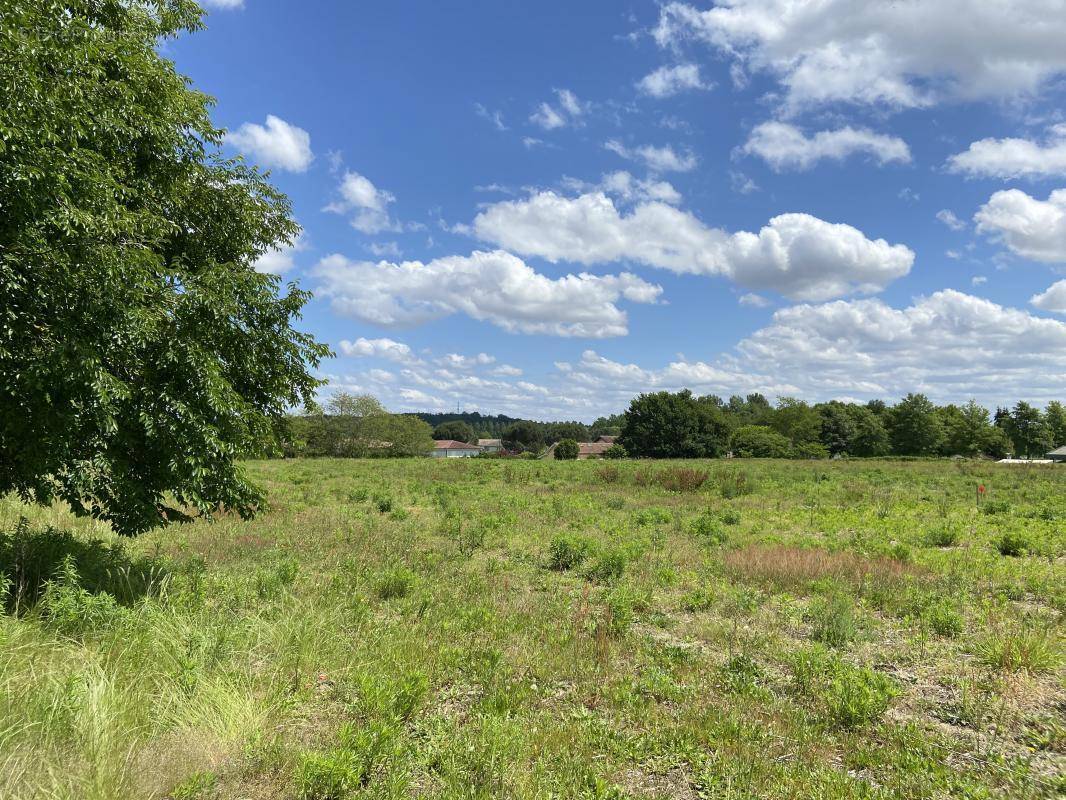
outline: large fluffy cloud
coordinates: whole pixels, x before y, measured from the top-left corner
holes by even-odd
[[[267,115],[265,126],[254,123],[245,123],[227,135],[227,141],[237,149],[250,156],[264,167],[278,168],[295,172],[305,172],[313,160],[310,144],[310,136],[306,131],[273,115]]]
[[[773,121],[759,124],[752,132],[742,149],[744,153],[761,157],[775,170],[793,169],[802,170],[811,168],[819,161],[825,159],[841,161],[854,154],[866,154],[873,157],[881,164],[892,162],[909,162],[911,157],[907,144],[898,137],[881,134],[862,128],[857,129],[849,126],[835,130],[820,131],[809,137],[796,126],[782,122]]]
[[[596,276],[583,273],[554,279],[534,271],[519,258],[504,251],[475,252],[468,256],[454,256],[423,262],[354,262],[338,254],[325,257],[314,270],[319,282],[316,294],[330,299],[335,312],[376,324],[396,327],[414,325],[458,313],[489,322],[509,332],[597,338],[626,335],[628,315],[616,304],[621,300],[640,303],[655,303],[663,289],[631,274]]]
[[[974,216],[978,232],[985,233],[1000,241],[1013,252],[1025,258],[1047,263],[1066,263],[1066,188],[1053,191],[1046,202],[1033,197],[1020,190],[1013,189],[995,192]]]
[[[1044,143],[1028,139],[1016,138],[987,138],[971,143],[968,149],[949,158],[949,168],[953,171],[975,177],[987,177],[1007,179],[1026,177],[1066,176],[1066,123],[1052,126]]]
[[[378,358],[400,363],[413,363],[419,361],[407,344],[388,338],[369,339],[364,337],[360,337],[353,342],[346,340],[340,341],[338,346],[343,355],[357,357]]]
[[[895,309],[876,299],[838,301],[820,305],[800,305],[776,311],[771,324],[739,343],[742,362],[801,386],[808,397],[823,398],[838,395],[896,397],[911,391],[926,393],[938,400],[958,400],[973,396],[995,402],[1025,396],[1035,400],[1053,399],[1066,383],[1066,323],[1042,318],[953,290],[945,290],[920,299],[907,308]]]
[[[734,59],[740,69],[769,72],[782,82],[787,106],[794,109],[814,104],[841,101],[904,107],[926,106],[942,98],[1001,98],[1036,93],[1047,80],[1066,71],[1066,11],[1061,0],[953,0],[882,2],[863,0],[722,0],[706,11],[682,2],[669,2],[662,9],[655,37],[662,46],[676,46],[686,39],[699,39]]]
[[[1066,314],[1066,280],[1060,280],[1050,286],[1047,290],[1032,297],[1030,301],[1033,306],[1043,310],[1061,314]]]
[[[589,265],[627,260],[676,272],[725,276],[750,289],[775,291],[795,299],[816,300],[856,293],[873,293],[910,271],[915,255],[908,247],[868,237],[849,225],[829,223],[807,214],[785,214],[773,218],[758,233],[725,231],[708,227],[691,214],[661,202],[642,202],[624,215],[604,193],[589,193],[572,198],[545,191],[522,200],[497,203],[482,211],[474,220],[473,231],[480,238],[520,254]]]

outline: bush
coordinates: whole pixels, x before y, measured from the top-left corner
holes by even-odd
[[[1001,555],[1009,557],[1019,557],[1024,555],[1032,549],[1031,541],[1021,532],[1005,532],[996,543],[997,549]]]
[[[624,459],[628,457],[628,453],[623,445],[619,443],[614,443],[604,451],[603,458],[608,459]]]
[[[578,443],[572,439],[562,439],[556,444],[554,452],[554,458],[558,460],[577,460],[580,450]]]
[[[995,501],[997,500],[987,500],[982,507],[983,514],[990,515],[1007,514],[1011,511],[1011,506],[1009,502],[1005,500]]]
[[[736,456],[742,458],[787,458],[791,456],[792,449],[790,441],[784,436],[768,426],[752,425],[745,425],[738,428],[731,437],[731,447]]]
[[[551,541],[549,547],[548,565],[550,569],[558,571],[570,570],[584,562],[592,550],[592,541],[585,537],[569,534],[558,534]]]
[[[597,478],[602,482],[606,484],[612,484],[618,482],[621,476],[620,470],[615,465],[605,465],[598,468],[596,471]]]
[[[718,545],[724,544],[728,538],[726,533],[717,517],[711,511],[706,511],[699,516],[695,518],[691,524],[691,532],[702,539],[711,544]]]
[[[391,498],[386,496],[382,496],[375,499],[376,505],[379,512],[383,514],[392,511],[393,506],[393,502]]]
[[[613,548],[607,548],[599,553],[589,566],[585,573],[586,579],[599,583],[610,584],[616,582],[623,574],[626,564],[626,558],[624,552]]]
[[[729,509],[722,513],[722,522],[727,525],[733,526],[738,525],[741,521],[741,516],[739,512],[735,510]]]
[[[930,546],[937,547],[950,547],[955,545],[958,540],[958,532],[952,528],[945,526],[932,529],[927,532],[925,537],[926,541]]]
[[[664,469],[658,476],[658,481],[661,486],[668,491],[679,492],[693,492],[699,490],[709,477],[707,472],[691,468],[678,468]]]
[[[130,612],[107,593],[93,594],[82,587],[79,575],[72,557],[67,556],[58,575],[46,585],[40,601],[40,608],[45,618],[61,632],[72,635],[119,627],[131,620]]]
[[[898,690],[891,678],[867,668],[849,665],[832,652],[816,647],[799,653],[792,662],[794,682],[799,691],[821,703],[827,716],[834,725],[849,729],[879,720],[887,710],[892,698],[898,694]]]
[[[955,637],[962,633],[964,625],[963,618],[956,609],[940,601],[931,605],[925,609],[923,616],[935,634],[939,636],[951,638]]]

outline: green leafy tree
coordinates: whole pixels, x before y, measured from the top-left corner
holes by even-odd
[[[1003,439],[997,436],[988,410],[972,399],[960,407],[949,405],[941,408],[938,412],[945,435],[942,450],[945,454],[974,456],[981,454],[994,454],[993,451],[1001,449]]]
[[[502,438],[505,445],[509,449],[521,452],[537,452],[544,448],[544,436],[541,426],[534,422],[528,421],[519,421],[508,427],[504,432]]]
[[[856,434],[856,425],[852,414],[847,405],[839,401],[832,401],[816,407],[821,417],[821,428],[819,440],[829,453],[833,455],[852,452],[854,448],[854,441]]]
[[[546,441],[551,442],[556,442],[565,439],[571,439],[577,442],[585,442],[590,441],[591,437],[589,427],[579,422],[557,422],[546,425]]]
[[[1041,455],[1051,449],[1051,434],[1039,409],[1023,401],[1019,401],[1011,412],[1011,424],[1009,432],[1015,448],[1015,452],[1030,458]]]
[[[736,456],[744,458],[788,458],[792,456],[792,446],[790,441],[784,436],[768,426],[750,425],[744,425],[734,431],[731,438],[731,448]]]
[[[477,438],[476,434],[472,427],[466,422],[461,420],[454,420],[440,423],[433,429],[432,438],[436,440],[451,440],[469,443],[475,443]]]
[[[606,449],[603,454],[603,458],[615,460],[624,459],[628,457],[628,454],[624,446],[616,442]]]
[[[1060,401],[1050,401],[1045,410],[1045,422],[1047,426],[1052,448],[1056,448],[1061,446],[1066,445],[1066,408]]]
[[[939,450],[943,436],[943,429],[933,404],[925,395],[911,393],[891,408],[888,414],[890,434],[893,452],[898,455],[935,455]]]
[[[728,439],[728,425],[722,408],[711,398],[696,398],[688,389],[675,393],[664,391],[640,395],[632,401],[626,413],[620,442],[631,455],[639,457],[678,458],[717,457],[723,453]]]
[[[554,454],[554,458],[560,460],[577,460],[580,451],[578,443],[572,439],[567,438],[561,440],[555,445]]]
[[[853,405],[848,405],[847,409],[854,427],[854,432],[848,454],[852,456],[863,457],[874,457],[887,455],[891,448],[888,433],[884,423],[884,417],[872,410],[869,406]]]
[[[821,433],[822,419],[819,413],[805,402],[794,398],[785,397],[780,399],[769,424],[777,431],[790,440],[793,445],[800,445],[818,442]]]
[[[283,427],[286,408],[311,404],[319,383],[309,372],[330,351],[293,327],[309,294],[256,271],[252,265],[264,252],[290,244],[298,232],[287,201],[257,169],[219,155],[223,133],[209,121],[209,98],[194,89],[157,50],[160,43],[201,26],[199,6],[187,0],[3,0],[0,15],[0,490],[33,503],[67,502],[75,513],[108,520],[119,533],[130,534],[226,507],[248,518],[262,502],[262,491],[244,478],[236,459],[263,451]]]

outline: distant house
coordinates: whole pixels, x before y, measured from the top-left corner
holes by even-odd
[[[616,443],[619,437],[615,435],[601,435],[596,441],[596,443],[607,443],[608,445]]]
[[[1054,462],[1066,463],[1066,446],[1063,446],[1051,451],[1046,454],[1047,459]]]
[[[439,440],[434,442],[434,450],[430,452],[430,457],[441,458],[471,457],[479,455],[483,452],[481,446],[453,440]]]
[[[503,451],[503,446],[502,439],[478,439],[477,443],[484,453],[497,453]]]
[[[612,438],[616,437],[600,437],[600,441],[578,443],[578,454],[577,458],[581,460],[593,458],[602,458],[607,450],[612,446],[613,442],[603,441],[603,439]],[[558,443],[553,443],[544,453],[542,458],[555,459],[555,450]]]

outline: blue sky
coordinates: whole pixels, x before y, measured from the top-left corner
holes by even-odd
[[[372,392],[396,410],[455,409],[581,420],[622,409],[638,391],[687,386],[700,393],[867,399],[923,391],[940,402],[975,398],[989,405],[1066,397],[1066,7],[1064,0],[897,2],[872,6],[859,0],[731,0],[715,3],[601,2],[377,3],[213,0],[205,30],[166,45],[166,54],[217,102],[213,119],[230,132],[226,148],[272,170],[273,179],[291,198],[304,234],[295,249],[269,255],[258,265],[315,291],[303,322],[339,355],[323,366],[332,388]]]

